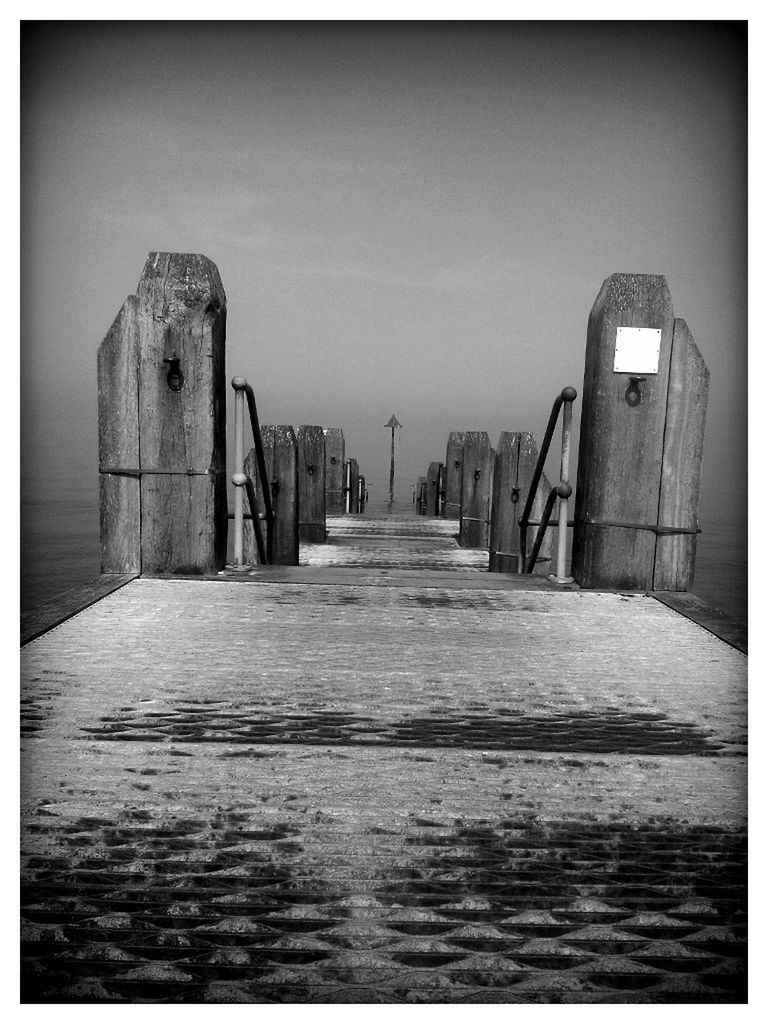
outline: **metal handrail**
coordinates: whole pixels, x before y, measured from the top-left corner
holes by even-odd
[[[243,487],[247,494],[254,534],[261,564],[271,564],[273,560],[274,540],[274,513],[271,497],[271,488],[267,472],[258,417],[253,389],[243,377],[234,377],[231,383],[235,393],[235,464],[241,468],[231,477],[235,488],[234,532],[234,566],[244,568],[243,553]],[[265,511],[263,515],[258,514],[255,490],[252,479],[243,472],[244,460],[244,419],[243,394],[247,400],[259,478]],[[262,535],[260,523],[262,519],[266,521],[267,532],[266,547]]]
[[[560,498],[557,567],[557,572],[554,578],[555,582],[566,583],[571,581],[565,574],[567,527],[567,501],[573,491],[568,481],[569,472],[572,405],[577,396],[576,388],[566,386],[554,401],[522,515],[519,521],[520,529],[520,542],[518,558],[518,572],[532,573],[536,563],[536,559],[548,526],[556,498]],[[527,530],[530,524],[530,517],[552,438],[561,408],[563,409],[563,422],[560,475],[560,481],[549,493],[530,555],[526,561]]]

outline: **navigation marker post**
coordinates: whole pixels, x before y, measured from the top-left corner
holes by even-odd
[[[402,427],[393,413],[385,428],[391,428],[391,456],[390,473],[389,496],[389,504],[391,509],[394,499],[394,464],[395,442],[395,429]]]

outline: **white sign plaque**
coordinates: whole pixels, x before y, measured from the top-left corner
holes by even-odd
[[[631,374],[658,373],[658,367],[661,338],[661,329],[617,327],[614,363],[614,372]]]

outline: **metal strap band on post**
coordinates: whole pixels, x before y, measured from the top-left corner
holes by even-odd
[[[217,475],[226,472],[224,468],[203,470],[190,468],[184,469],[167,469],[153,468],[139,469],[119,467],[110,467],[108,468],[99,468],[99,474],[116,475],[134,477],[140,477],[144,475],[175,475],[196,476]]]
[[[628,523],[610,520],[600,520],[583,518],[576,521],[581,524],[591,526],[591,525],[613,527],[628,529],[645,530],[660,535],[696,535],[702,532],[700,528],[687,528],[681,527],[661,526],[649,524]]]
[[[517,558],[520,553],[516,551],[514,552],[494,551],[493,550],[492,554],[499,557],[512,557]],[[536,556],[536,562],[549,562],[551,558],[543,556]]]
[[[487,524],[491,521],[482,517],[461,516],[462,521],[474,521],[483,523]]]

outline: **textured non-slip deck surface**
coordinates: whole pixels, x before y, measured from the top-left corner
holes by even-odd
[[[442,570],[462,571],[466,570],[483,571],[488,569],[488,551],[484,549],[461,549],[455,541],[460,527],[458,521],[400,514],[380,519],[352,516],[327,518],[328,540],[325,544],[301,544],[301,565]]]
[[[480,573],[477,588],[136,580],[23,649],[23,997],[29,1000],[111,1001],[730,1002],[745,998],[744,656],[651,598],[598,594],[483,589]]]

